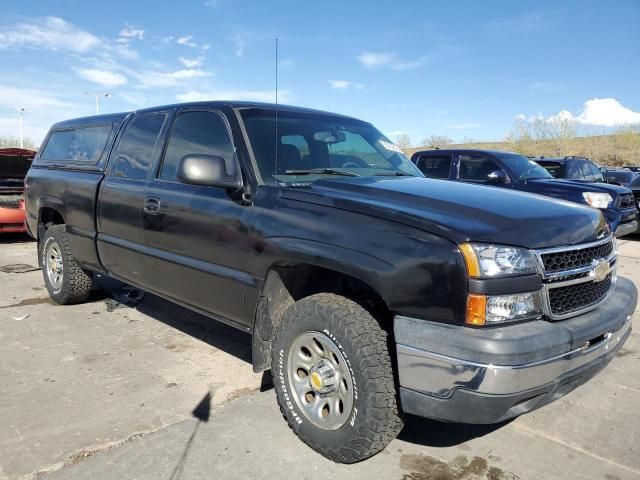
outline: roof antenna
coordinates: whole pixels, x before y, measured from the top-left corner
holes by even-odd
[[[276,36],[275,41],[275,173],[277,176],[279,172],[278,169],[278,39]]]

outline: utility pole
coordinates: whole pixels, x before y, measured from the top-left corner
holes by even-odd
[[[100,114],[99,113],[99,101],[100,97],[102,97],[106,98],[110,96],[110,93],[91,93],[84,91],[85,95],[92,96],[95,98],[96,111],[96,115]]]
[[[23,107],[18,107],[20,108],[12,108],[11,110],[18,112],[19,118],[19,136],[20,148],[23,149],[24,147],[24,141],[23,120],[23,114],[28,111],[27,109]]]

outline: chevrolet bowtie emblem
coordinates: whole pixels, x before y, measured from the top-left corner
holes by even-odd
[[[607,277],[610,272],[610,265],[608,261],[604,260],[594,260],[593,265],[593,272],[592,274],[594,282],[599,282],[603,281]]]

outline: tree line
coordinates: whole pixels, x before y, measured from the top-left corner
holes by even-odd
[[[585,157],[599,164],[613,166],[640,165],[640,125],[630,125],[600,132],[578,124],[570,118],[557,117],[549,119],[539,116],[527,118],[519,115],[515,120],[512,128],[503,141],[491,142],[475,141],[466,137],[460,144],[445,135],[432,135],[421,141],[419,146],[413,146],[408,134],[398,135],[396,144],[407,153],[426,148],[463,147],[469,148],[507,150],[533,157],[562,157],[571,155]]]

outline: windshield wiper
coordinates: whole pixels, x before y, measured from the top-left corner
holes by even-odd
[[[408,173],[400,171],[396,171],[394,172],[381,172],[375,173],[375,176],[411,176],[413,177],[417,175],[415,175]]]
[[[284,174],[291,175],[299,175],[320,174],[335,175],[356,177],[361,176],[353,172],[338,169],[328,168],[316,168],[312,169],[286,170]]]

